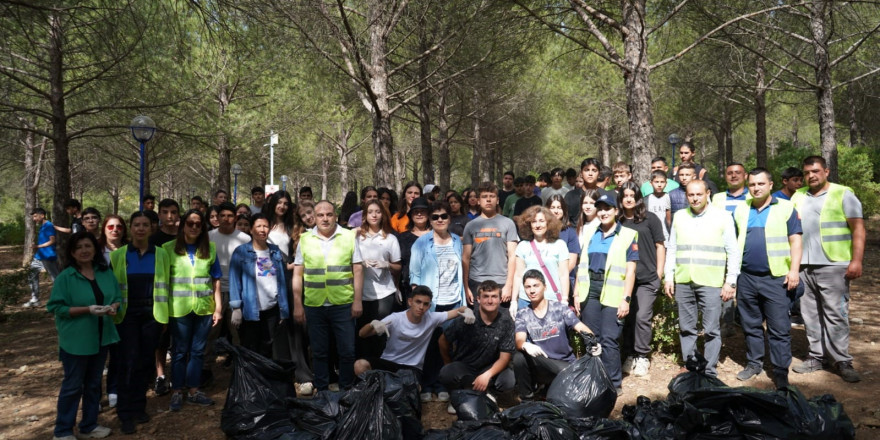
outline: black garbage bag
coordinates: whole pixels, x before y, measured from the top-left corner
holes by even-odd
[[[531,419],[527,428],[518,432],[512,432],[512,439],[517,440],[576,440],[578,437],[575,431],[565,419],[544,419],[539,418],[535,419]]]
[[[569,418],[600,417],[608,417],[614,408],[617,398],[617,391],[609,377],[600,358],[586,354],[561,371],[553,381],[547,391],[547,401],[552,403],[565,412]],[[585,341],[589,348],[594,341]]]
[[[326,440],[334,438],[334,434],[339,420],[343,412],[343,408],[340,404],[340,400],[345,396],[345,392],[334,392],[325,390],[318,392],[312,399],[292,399],[288,401],[294,423],[299,430],[315,434],[317,438]]]
[[[728,386],[716,377],[708,375],[704,372],[708,363],[701,353],[696,352],[694,356],[689,356],[686,363],[687,372],[680,374],[672,379],[668,385],[669,393],[667,399],[670,403],[679,403],[689,392],[707,388],[720,387]]]
[[[588,417],[588,418],[569,419],[569,424],[576,433],[578,440],[654,440],[649,437],[642,437],[636,427],[628,422],[620,420],[613,420],[605,418]]]
[[[356,383],[352,389],[343,397],[342,404],[347,407],[338,423],[334,438],[341,440],[394,440],[403,438],[400,423],[385,401],[383,371],[371,370],[361,376],[362,380]]]
[[[276,440],[322,440],[322,437],[313,433],[304,431],[296,431],[292,432],[286,433],[275,439]]]
[[[414,371],[406,369],[402,369],[396,373],[374,369],[375,373],[381,375],[383,381],[384,397],[385,403],[400,422],[403,439],[408,440],[417,440],[423,437],[424,431],[421,421],[421,403],[419,395],[419,380]]]
[[[486,392],[481,392],[470,389],[461,389],[459,390],[453,390],[450,394],[450,400],[452,405],[455,409],[458,420],[466,421],[473,420],[482,420],[491,418],[500,412],[496,403],[487,397]]]
[[[533,420],[540,419],[552,420],[557,419],[565,419],[565,414],[561,410],[552,404],[547,402],[526,402],[504,410],[499,416],[503,428],[509,432],[514,433],[527,429]]]
[[[221,428],[227,436],[237,439],[274,439],[282,434],[294,431],[294,425],[286,405],[287,399],[297,396],[293,387],[294,363],[277,363],[243,347],[231,345],[223,338],[217,340],[218,349],[226,350],[233,359],[233,369],[225,404],[221,414]]]
[[[683,410],[683,405],[670,405],[667,401],[661,400],[652,402],[650,399],[644,396],[638,396],[636,406],[625,405],[622,411],[623,419],[636,427],[643,438],[655,440],[676,440],[675,423],[678,416]]]
[[[502,428],[500,421],[496,419],[488,419],[486,420],[462,421],[463,420],[456,421],[451,428],[443,430],[431,429],[426,434],[423,440],[507,440],[511,438],[510,434]]]
[[[830,394],[821,395],[807,400],[797,388],[791,386],[777,391],[787,399],[790,417],[794,419],[800,438],[809,439],[855,439],[855,428],[853,423],[844,411],[842,405]]]

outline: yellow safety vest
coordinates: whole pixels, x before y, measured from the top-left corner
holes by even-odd
[[[303,288],[304,305],[311,307],[320,307],[327,301],[334,305],[352,304],[354,297],[354,277],[352,269],[352,260],[355,243],[355,232],[337,226],[336,236],[332,240],[329,252],[325,255],[322,249],[323,239],[319,237],[311,230],[302,235],[300,242],[304,265]]]
[[[831,182],[820,213],[819,223],[822,247],[829,260],[835,262],[852,260],[852,233],[849,227],[843,208],[843,197],[846,192],[853,192],[849,187],[833,183]],[[807,196],[808,187],[798,189],[793,195],[791,201],[799,211],[801,205]]]
[[[794,204],[788,201],[777,198],[777,202],[770,205],[765,208],[770,210],[764,227],[765,245],[770,270],[772,275],[777,277],[786,275],[790,269],[791,263],[791,256],[787,223],[794,209]],[[738,241],[740,253],[744,252],[749,217],[751,210],[751,203],[736,207],[734,217],[738,230]]]
[[[169,315],[168,294],[168,285],[170,269],[168,254],[160,247],[155,247],[155,266],[153,286],[153,315],[157,322],[167,324]],[[126,257],[129,245],[126,245],[110,253],[112,268],[118,282],[122,297],[121,305],[113,321],[117,324],[122,322],[127,311],[128,301],[127,262]]]
[[[725,223],[708,221],[704,218],[708,212],[699,217],[693,215],[690,207],[675,213],[672,226],[676,233],[676,262],[674,279],[675,283],[694,283],[701,286],[714,287],[723,287],[726,265],[726,254],[723,236]],[[709,204],[705,209],[709,210],[720,209]]]
[[[214,314],[215,306],[213,285],[210,270],[216,258],[216,249],[214,243],[210,243],[210,255],[208,259],[200,258],[197,250],[194,260],[195,264],[191,263],[189,254],[179,255],[174,252],[176,240],[173,240],[162,246],[170,258],[170,282],[171,300],[169,304],[169,316],[174,317],[182,317],[192,312],[201,316]]]
[[[638,238],[638,232],[625,226],[621,226],[610,247],[605,266],[604,283],[600,296],[600,303],[605,306],[617,308],[623,299],[626,274],[627,258],[627,252],[630,246]],[[587,297],[590,289],[588,240],[581,252],[577,275],[577,283],[578,301],[583,302]],[[586,230],[586,236],[592,238],[599,225],[595,225]]]

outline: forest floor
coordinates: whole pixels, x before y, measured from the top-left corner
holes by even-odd
[[[57,394],[63,375],[57,352],[57,338],[52,316],[43,309],[33,310],[18,307],[28,299],[23,296],[17,304],[7,308],[4,322],[0,323],[0,409],[0,440],[51,438],[54,423]],[[790,373],[790,381],[808,397],[829,393],[842,403],[846,412],[857,426],[857,439],[872,439],[880,436],[880,352],[876,344],[880,339],[880,301],[874,301],[880,292],[880,223],[872,220],[869,224],[863,276],[852,284],[850,351],[854,357],[854,367],[862,374],[862,381],[855,384],[845,383],[833,372],[821,371],[806,375]],[[185,405],[182,411],[174,413],[168,411],[169,395],[157,397],[150,391],[148,395],[148,411],[153,421],[138,427],[138,433],[127,438],[136,439],[224,439],[219,423],[231,371],[218,364],[213,366],[216,378],[214,386],[205,390],[218,404],[204,408]],[[662,354],[653,356],[650,374],[644,378],[624,377],[623,394],[618,399],[611,418],[619,418],[623,405],[634,405],[638,396],[643,395],[653,399],[666,399],[667,385],[681,367]],[[725,338],[718,368],[719,379],[732,386],[743,385],[734,376],[745,366],[745,353],[742,333],[738,331],[737,337]],[[426,429],[449,427],[456,417],[446,414],[446,403],[432,402],[423,405],[423,423]],[[11,270],[20,263],[21,247],[0,247],[0,270]],[[808,350],[803,326],[792,328],[794,363],[804,358]],[[115,435],[120,435],[120,424],[112,409],[108,409],[105,395],[99,422],[112,428]],[[757,388],[770,389],[773,383],[766,373],[746,384]],[[41,298],[44,304],[48,296],[49,284],[45,281]]]

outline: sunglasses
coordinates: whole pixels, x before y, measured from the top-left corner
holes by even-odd
[[[124,229],[123,225],[109,224],[107,226],[106,224],[106,229],[111,231],[116,230],[122,231]]]
[[[186,224],[187,227],[196,228],[201,228],[202,223],[200,222],[195,222],[187,221]]]
[[[447,213],[443,213],[445,214],[434,214],[430,217],[432,221],[444,220],[448,220],[451,216]]]

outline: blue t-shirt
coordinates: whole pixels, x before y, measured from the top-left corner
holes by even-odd
[[[141,300],[145,303],[152,299],[156,259],[155,246],[149,245],[147,250],[142,256],[136,247],[128,245],[126,256],[126,269],[128,289],[128,298],[129,302],[137,302],[134,300]]]
[[[550,301],[544,318],[538,318],[530,306],[517,311],[515,323],[515,333],[527,333],[527,340],[539,346],[547,355],[551,359],[562,360],[570,362],[574,360],[575,356],[568,342],[567,330],[574,327],[580,321],[565,303]]]
[[[790,200],[790,197],[783,192],[782,190],[778,190],[771,195],[776,198],[786,200]]]
[[[40,228],[37,243],[39,245],[49,242],[50,238],[57,235],[56,234],[54,226],[50,221],[44,221]],[[38,248],[35,254],[35,259],[40,260],[56,260],[57,256],[55,246],[54,244],[46,247]]]
[[[622,226],[619,222],[612,233],[605,238],[600,226],[591,238],[588,247],[589,269],[591,271],[604,274],[608,253],[612,243],[619,233]],[[627,251],[627,262],[639,260],[638,247],[637,240],[633,240]]]
[[[753,206],[750,206],[746,236],[742,262],[742,271],[760,275],[768,274],[770,270],[766,247],[765,234],[765,227],[770,210],[778,203],[778,199],[772,196],[770,205],[760,211]],[[796,234],[802,234],[802,227],[800,219],[796,210],[793,210],[791,215],[787,221],[788,236]]]

